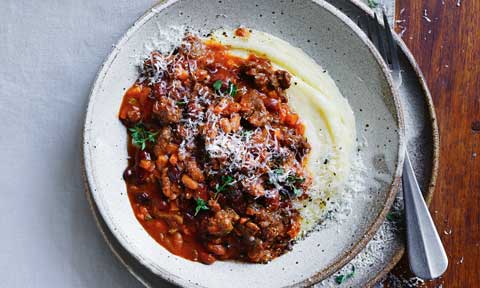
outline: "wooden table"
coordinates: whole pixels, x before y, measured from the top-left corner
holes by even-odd
[[[449,268],[442,278],[426,283],[425,287],[480,287],[480,0],[398,0],[396,5],[397,33],[404,29],[399,26],[407,27],[402,37],[415,56],[426,78],[431,91],[436,111],[440,133],[440,166],[435,194],[430,209],[446,249],[449,259]],[[408,263],[404,258],[394,270],[394,274],[405,276],[408,270]]]

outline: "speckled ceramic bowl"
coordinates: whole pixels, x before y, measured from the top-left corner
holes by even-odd
[[[119,42],[102,67],[92,90],[85,122],[83,149],[87,182],[99,211],[109,228],[124,248],[154,273],[178,285],[189,287],[264,287],[306,286],[319,281],[340,268],[359,252],[372,236],[383,220],[393,200],[398,187],[404,148],[403,120],[387,69],[380,57],[365,35],[345,16],[325,1],[286,1],[266,0],[262,1],[210,0],[179,0],[166,2],[158,5],[138,20]],[[365,144],[360,152],[369,173],[362,174],[362,182],[366,183],[355,199],[348,216],[343,222],[326,226],[295,245],[293,250],[266,265],[221,261],[209,266],[189,261],[171,254],[151,238],[137,221],[132,212],[121,175],[127,163],[126,131],[117,118],[118,109],[124,92],[137,78],[134,55],[144,52],[144,44],[157,34],[159,26],[165,27],[171,25],[186,25],[202,32],[226,26],[233,27],[242,25],[273,34],[301,48],[328,71],[352,106],[356,117],[358,139]]]

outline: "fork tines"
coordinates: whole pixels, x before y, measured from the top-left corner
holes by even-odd
[[[370,15],[362,16],[357,19],[357,23],[360,28],[366,33],[368,37],[372,42],[378,50],[382,57],[385,61],[390,67],[392,71],[399,71],[400,68],[399,63],[396,40],[394,40],[393,33],[388,22],[388,19],[384,10],[383,11],[383,26],[380,22],[376,12],[372,18]]]

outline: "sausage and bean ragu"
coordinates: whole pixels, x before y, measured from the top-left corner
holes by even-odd
[[[119,116],[129,133],[129,164],[124,173],[129,197],[137,219],[154,239],[174,254],[207,264],[219,259],[234,259],[251,262],[265,263],[289,250],[300,229],[301,214],[292,206],[292,199],[305,198],[311,179],[306,170],[304,160],[311,148],[304,137],[304,128],[297,115],[289,109],[285,90],[292,84],[290,73],[273,68],[270,61],[252,54],[246,59],[230,55],[229,48],[212,41],[204,41],[188,33],[181,44],[169,56],[154,51],[143,63],[138,81],[125,93]],[[239,27],[236,32],[237,37],[248,37],[248,30]]]

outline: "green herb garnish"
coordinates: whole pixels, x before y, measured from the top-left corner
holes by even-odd
[[[368,6],[371,8],[376,8],[378,6],[378,2],[375,0],[368,0]]]
[[[271,184],[275,185],[275,183],[291,189],[290,191],[293,191],[294,195],[298,197],[302,195],[303,194],[303,190],[299,188],[298,189],[298,184],[302,184],[306,180],[304,177],[300,177],[296,175],[287,175],[286,178],[282,179],[280,177],[286,173],[284,169],[282,168],[277,168],[272,170],[273,173],[268,180],[268,183]]]
[[[133,127],[128,129],[131,133],[132,140],[132,144],[133,144],[143,150],[146,148],[146,143],[149,142],[154,143],[156,142],[156,138],[155,136],[159,133],[157,132],[153,132],[146,130],[146,128],[142,123],[138,123]]]
[[[206,201],[200,198],[197,198],[196,201],[196,205],[195,212],[194,216],[195,216],[202,210],[209,210],[208,206]]]
[[[233,177],[228,175],[224,176],[221,177],[222,183],[221,185],[217,184],[215,188],[216,192],[215,194],[221,193],[226,191],[228,187],[232,185],[234,181]]]
[[[241,132],[241,136],[244,137],[248,137],[253,134],[253,131],[251,130],[244,130]]]
[[[237,92],[237,88],[235,84],[230,81],[228,83],[228,87],[226,93],[231,96],[233,97],[235,96]],[[216,92],[220,94],[223,92],[221,90],[223,83],[221,80],[218,80],[213,83],[213,87]]]
[[[286,183],[291,187],[292,187],[294,194],[298,197],[302,195],[303,193],[302,189],[297,188],[295,185],[298,184],[305,182],[305,178],[294,175],[288,175],[286,179]]]
[[[229,81],[228,86],[228,94],[233,97],[235,96],[237,92],[237,88],[236,85]]]
[[[306,179],[304,177],[300,177],[295,175],[288,175],[286,179],[288,183],[289,182],[293,184],[297,183],[301,184],[301,183],[305,182]]]
[[[188,103],[185,101],[177,101],[176,104],[180,106],[182,106]]]
[[[302,190],[295,187],[293,187],[293,191],[295,195],[296,196],[298,197],[302,195],[303,193],[303,191]]]
[[[397,215],[395,213],[391,212],[389,212],[386,216],[387,220],[389,221],[393,221],[397,220]]]
[[[221,92],[222,82],[221,80],[218,80],[214,82],[213,85],[214,90],[218,92]]]
[[[352,271],[346,274],[342,274],[335,277],[335,281],[337,284],[341,284],[345,282],[347,279],[352,278],[355,274],[355,266],[352,266]]]

